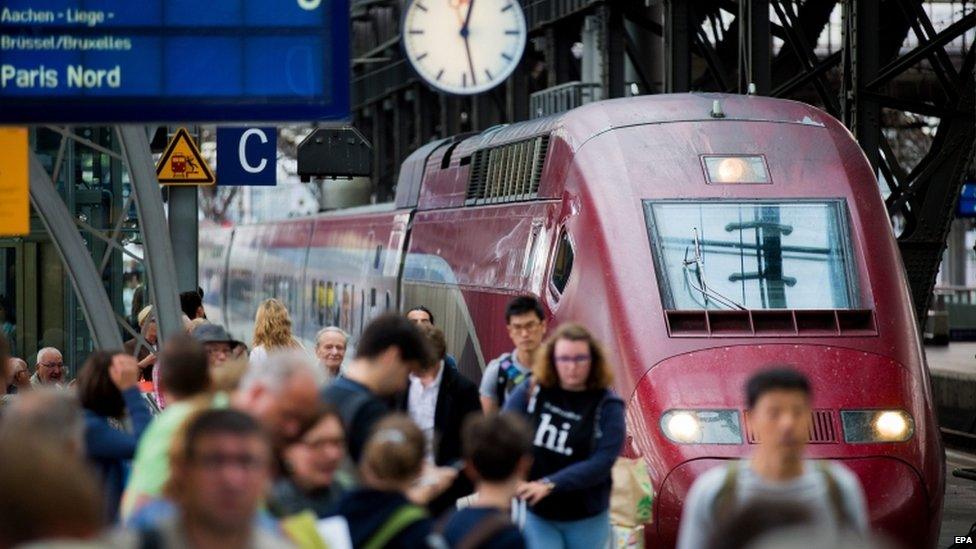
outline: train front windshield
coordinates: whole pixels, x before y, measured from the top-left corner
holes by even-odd
[[[859,307],[858,294],[845,203],[839,200],[799,201],[649,201],[644,202],[645,215],[664,306],[673,310],[718,309],[844,309]]]

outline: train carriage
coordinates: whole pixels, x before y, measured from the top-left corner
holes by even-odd
[[[674,545],[682,502],[692,481],[706,469],[745,455],[756,441],[745,422],[742,387],[749,374],[771,363],[793,365],[811,378],[814,394],[810,455],[844,461],[864,483],[873,525],[913,547],[934,546],[939,531],[944,483],[941,443],[933,412],[930,388],[901,262],[874,174],[848,130],[825,113],[800,103],[759,97],[684,93],[601,101],[555,116],[434,142],[416,151],[402,166],[396,204],[235,229],[227,259],[201,249],[204,284],[216,284],[218,306],[239,338],[248,325],[227,312],[239,306],[252,310],[267,291],[255,281],[283,268],[299,303],[300,331],[307,339],[323,323],[343,322],[355,334],[375,313],[422,304],[432,308],[464,373],[476,379],[487,360],[511,348],[503,324],[503,308],[512,295],[530,293],[540,297],[553,324],[574,320],[588,325],[608,344],[616,365],[616,389],[628,403],[628,453],[646,459],[657,495],[648,540],[663,548]],[[249,249],[280,259],[246,282],[237,280],[249,260],[235,258]],[[327,247],[269,237],[285,225],[289,232],[323,233]],[[233,289],[250,284],[246,304]],[[323,315],[341,301],[339,316]]]

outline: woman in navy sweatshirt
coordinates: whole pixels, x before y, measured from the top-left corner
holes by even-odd
[[[119,501],[126,481],[128,461],[133,457],[139,438],[151,420],[151,414],[138,388],[140,370],[134,357],[125,354],[102,351],[96,351],[88,358],[78,377],[78,392],[85,416],[85,441],[87,457],[99,473],[103,482],[106,498],[106,516],[114,522],[117,518]],[[127,414],[131,422],[131,433],[122,423]]]
[[[528,481],[519,488],[518,495],[529,505],[524,532],[529,547],[559,547],[589,549],[606,546],[610,539],[609,505],[611,486],[611,469],[621,449],[625,434],[624,403],[611,389],[612,371],[602,347],[584,327],[576,324],[566,324],[559,327],[537,352],[530,380],[522,384],[506,401],[505,410],[518,412],[527,416],[534,431],[533,450],[534,460]]]

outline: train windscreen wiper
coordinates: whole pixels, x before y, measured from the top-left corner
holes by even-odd
[[[688,248],[686,247],[683,263],[684,270],[690,270],[690,266],[694,265],[695,278],[696,278],[699,286],[689,283],[690,287],[702,294],[705,299],[706,307],[709,299],[717,303],[722,306],[735,310],[746,310],[746,307],[725,296],[709,287],[706,281],[704,266],[704,260],[697,228],[693,226],[694,257],[688,260]]]

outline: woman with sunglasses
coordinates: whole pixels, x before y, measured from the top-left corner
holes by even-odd
[[[587,329],[577,324],[566,324],[559,327],[535,354],[532,378],[517,389],[505,404],[505,410],[525,414],[534,428],[533,450],[534,460],[528,481],[519,487],[518,494],[528,505],[524,534],[529,547],[556,547],[589,549],[608,546],[611,534],[609,511],[612,467],[621,449],[625,435],[624,402],[611,390],[612,372],[604,350]]]

